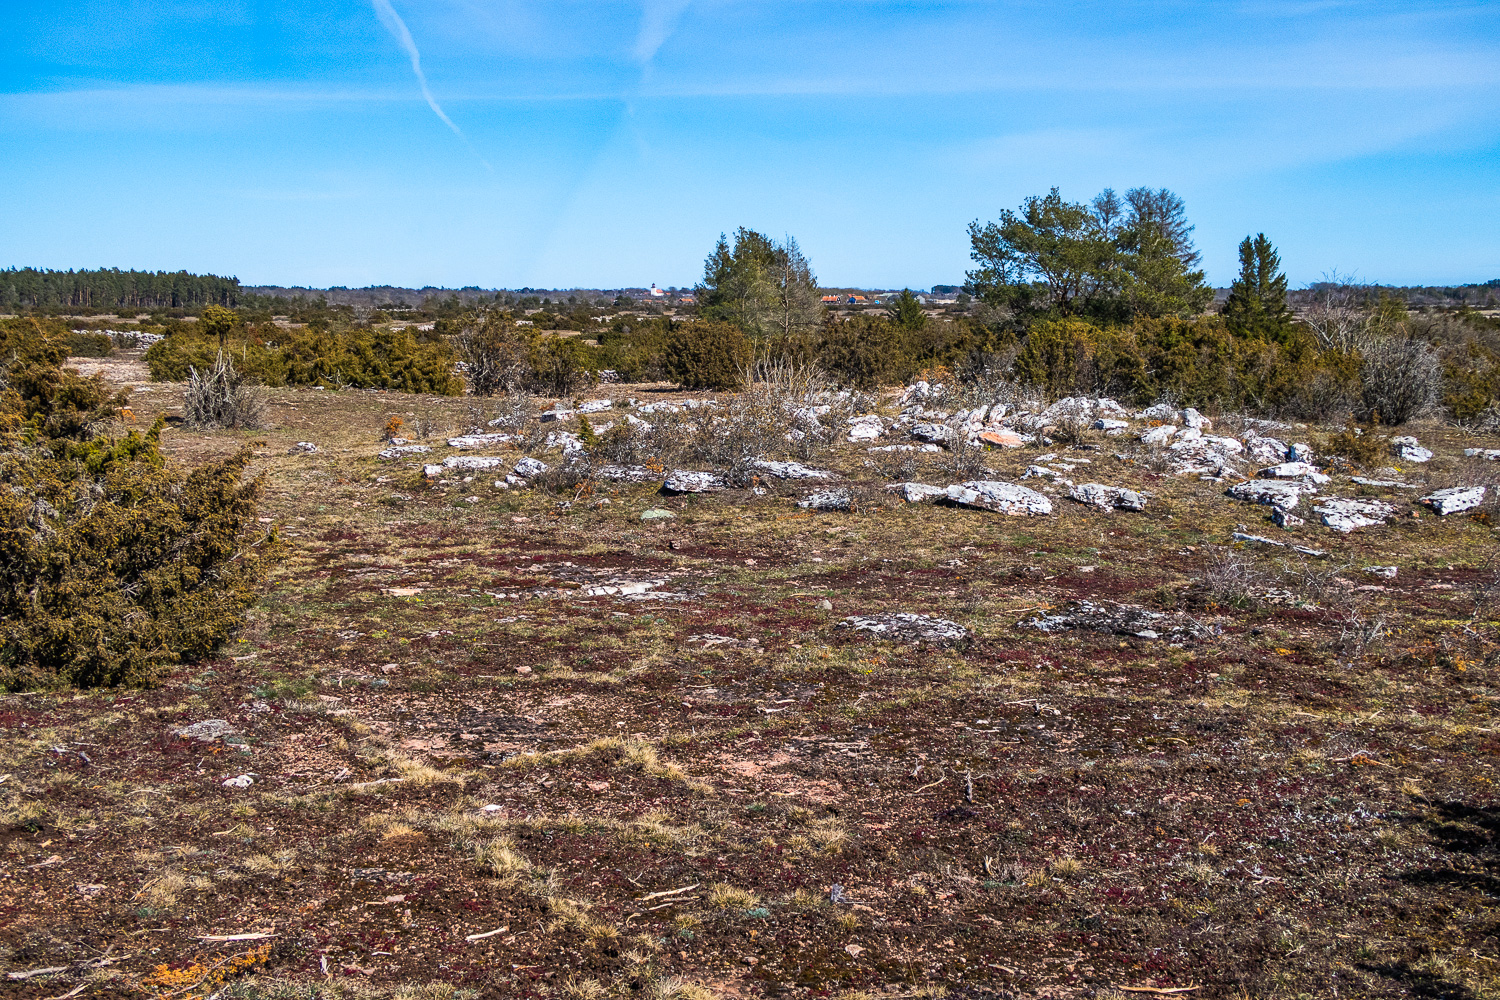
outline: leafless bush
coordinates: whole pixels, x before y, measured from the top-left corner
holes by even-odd
[[[1256,606],[1265,590],[1267,580],[1266,575],[1245,552],[1231,548],[1222,548],[1212,553],[1203,571],[1199,587],[1202,596],[1208,603],[1239,608],[1251,608]]]
[[[1281,560],[1281,575],[1284,586],[1303,601],[1315,604],[1327,604],[1344,599],[1348,591],[1348,583],[1343,575],[1351,565],[1347,563],[1332,563],[1313,559],[1300,554],[1296,562],[1286,559]]]
[[[1423,338],[1407,335],[1396,335],[1370,343],[1365,352],[1361,378],[1362,401],[1368,418],[1377,414],[1384,423],[1392,425],[1403,424],[1433,407],[1443,384],[1443,366],[1435,348]]]
[[[971,479],[987,471],[984,464],[985,451],[982,444],[972,441],[967,426],[952,426],[952,433],[946,450],[938,456],[937,467],[943,471],[948,472],[961,479]]]
[[[1062,414],[1054,421],[1050,435],[1057,442],[1070,445],[1084,444],[1091,436],[1093,418],[1085,414],[1075,412]]]
[[[909,451],[904,452],[878,452],[865,460],[865,466],[874,469],[886,480],[897,482],[907,482],[915,480],[921,467],[920,453]]]
[[[1324,280],[1309,289],[1312,301],[1302,312],[1301,317],[1313,333],[1321,349],[1364,354],[1375,340],[1370,305],[1370,287],[1362,284],[1352,275],[1341,275],[1336,269],[1324,275]]]
[[[191,367],[184,402],[184,420],[189,427],[250,429],[262,426],[265,403],[262,389],[257,381],[236,369],[227,355],[219,351],[214,367],[202,373]]]

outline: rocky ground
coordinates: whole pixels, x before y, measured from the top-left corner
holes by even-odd
[[[8,997],[413,996],[1492,997],[1500,994],[1495,678],[1500,665],[1500,549],[1490,440],[1427,423],[1391,447],[1387,468],[1356,469],[1319,459],[1325,429],[1105,406],[947,408],[915,389],[858,414],[812,413],[840,444],[744,483],[680,479],[701,492],[664,492],[671,468],[640,466],[548,491],[522,458],[560,467],[580,415],[559,413],[553,435],[446,443],[486,427],[461,399],[277,389],[262,433],[167,431],[166,448],[184,462],[251,447],[289,557],[236,643],[152,689],[0,696],[0,957]],[[651,420],[686,397],[649,387],[601,387],[593,420]],[[180,387],[148,386],[132,407],[141,423],[180,405]],[[377,458],[392,416],[419,450]]]

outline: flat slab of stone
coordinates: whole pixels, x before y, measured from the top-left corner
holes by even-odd
[[[961,641],[969,636],[969,630],[949,620],[913,613],[889,612],[863,616],[854,616],[844,619],[837,627],[882,638],[906,641],[922,641],[946,644]]]
[[[1351,476],[1350,481],[1356,484],[1370,487],[1393,488],[1407,489],[1414,488],[1411,484],[1394,480],[1375,479],[1359,476]]]
[[[384,461],[396,461],[408,455],[429,453],[431,450],[430,446],[416,444],[412,445],[404,445],[391,447],[383,450],[377,454],[377,458]]]
[[[1419,502],[1429,506],[1437,515],[1444,516],[1477,508],[1483,502],[1486,492],[1486,487],[1482,486],[1456,487],[1437,490],[1426,496],[1420,498]]]
[[[682,470],[675,470],[666,477],[663,487],[669,493],[702,493],[723,491],[726,487],[726,483],[720,475],[710,472]]]
[[[608,399],[597,399],[586,401],[579,405],[576,412],[581,413],[593,413],[605,411],[612,409],[614,405],[613,401]]]
[[[196,740],[202,742],[211,742],[236,732],[233,726],[223,719],[206,719],[190,725],[172,729],[172,734],[180,738]]]
[[[1071,631],[1081,631],[1159,639],[1183,640],[1201,638],[1211,634],[1209,629],[1189,616],[1177,613],[1156,612],[1142,607],[1105,601],[1074,601],[1062,612],[1043,614],[1021,621],[1020,626],[1049,633]]]
[[[467,450],[497,446],[514,440],[514,436],[502,433],[485,433],[464,435],[447,439],[447,443],[451,447]]]
[[[673,512],[661,509],[649,509],[642,512],[640,516],[640,520],[645,521],[669,519],[674,519],[675,515]]]
[[[447,456],[442,463],[443,467],[447,469],[472,470],[484,470],[498,468],[504,464],[504,460],[496,457],[478,456],[461,456]]]
[[[1232,539],[1239,542],[1266,545],[1274,547],[1288,548],[1299,553],[1313,557],[1322,558],[1327,556],[1327,551],[1300,546],[1262,536],[1237,531],[1232,534]]]
[[[1035,440],[1034,438],[1009,429],[987,429],[977,432],[974,436],[976,441],[982,444],[995,447],[1012,448],[1018,448]]]
[[[912,482],[907,482],[897,487],[901,492],[904,499],[911,503],[931,502],[937,499],[947,496],[947,488]]]
[[[755,468],[765,474],[783,479],[839,479],[838,473],[826,470],[811,468],[796,462],[786,461],[770,461],[762,460],[754,463]]]
[[[1330,478],[1316,467],[1306,462],[1293,462],[1282,463],[1260,470],[1259,477],[1266,478],[1288,480],[1300,480],[1320,484],[1329,482]]]
[[[910,434],[914,439],[936,444],[945,444],[951,440],[954,434],[953,429],[945,424],[929,423],[917,423],[911,429]]]
[[[518,461],[512,471],[515,476],[530,478],[550,470],[549,465],[537,459],[529,457],[524,457]]]
[[[957,504],[1017,516],[1039,516],[1052,514],[1053,508],[1052,501],[1042,494],[1017,484],[992,481],[968,481],[963,483],[949,486],[945,492],[948,500]]]
[[[598,468],[594,474],[598,478],[616,481],[635,482],[647,482],[656,479],[660,473],[647,467],[636,465],[630,466],[610,464]]]
[[[798,508],[832,511],[849,511],[852,506],[852,498],[850,492],[845,488],[835,490],[821,490],[813,493],[797,503]]]
[[[1069,499],[1104,510],[1116,509],[1134,511],[1144,510],[1148,498],[1137,491],[1094,483],[1087,483],[1074,486],[1069,490]]]
[[[1396,513],[1395,507],[1385,501],[1344,498],[1319,498],[1313,509],[1320,517],[1323,524],[1341,533],[1348,533],[1358,528],[1380,525]]]
[[[1225,492],[1232,498],[1252,503],[1277,507],[1283,510],[1291,510],[1297,507],[1302,496],[1317,492],[1310,484],[1276,481],[1257,480],[1235,484]]]

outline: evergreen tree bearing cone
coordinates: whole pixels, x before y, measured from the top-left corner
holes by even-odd
[[[1239,246],[1240,272],[1233,284],[1222,311],[1225,323],[1232,332],[1241,337],[1281,342],[1294,330],[1293,316],[1287,304],[1287,276],[1281,272],[1279,255],[1265,234],[1261,233],[1253,238],[1247,236]]]

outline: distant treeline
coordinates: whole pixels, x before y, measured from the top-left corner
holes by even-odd
[[[117,269],[55,271],[28,267],[0,270],[0,310],[51,312],[75,310],[93,311],[179,309],[195,311],[207,305],[238,306],[245,298],[237,279],[180,272],[125,271]]]

